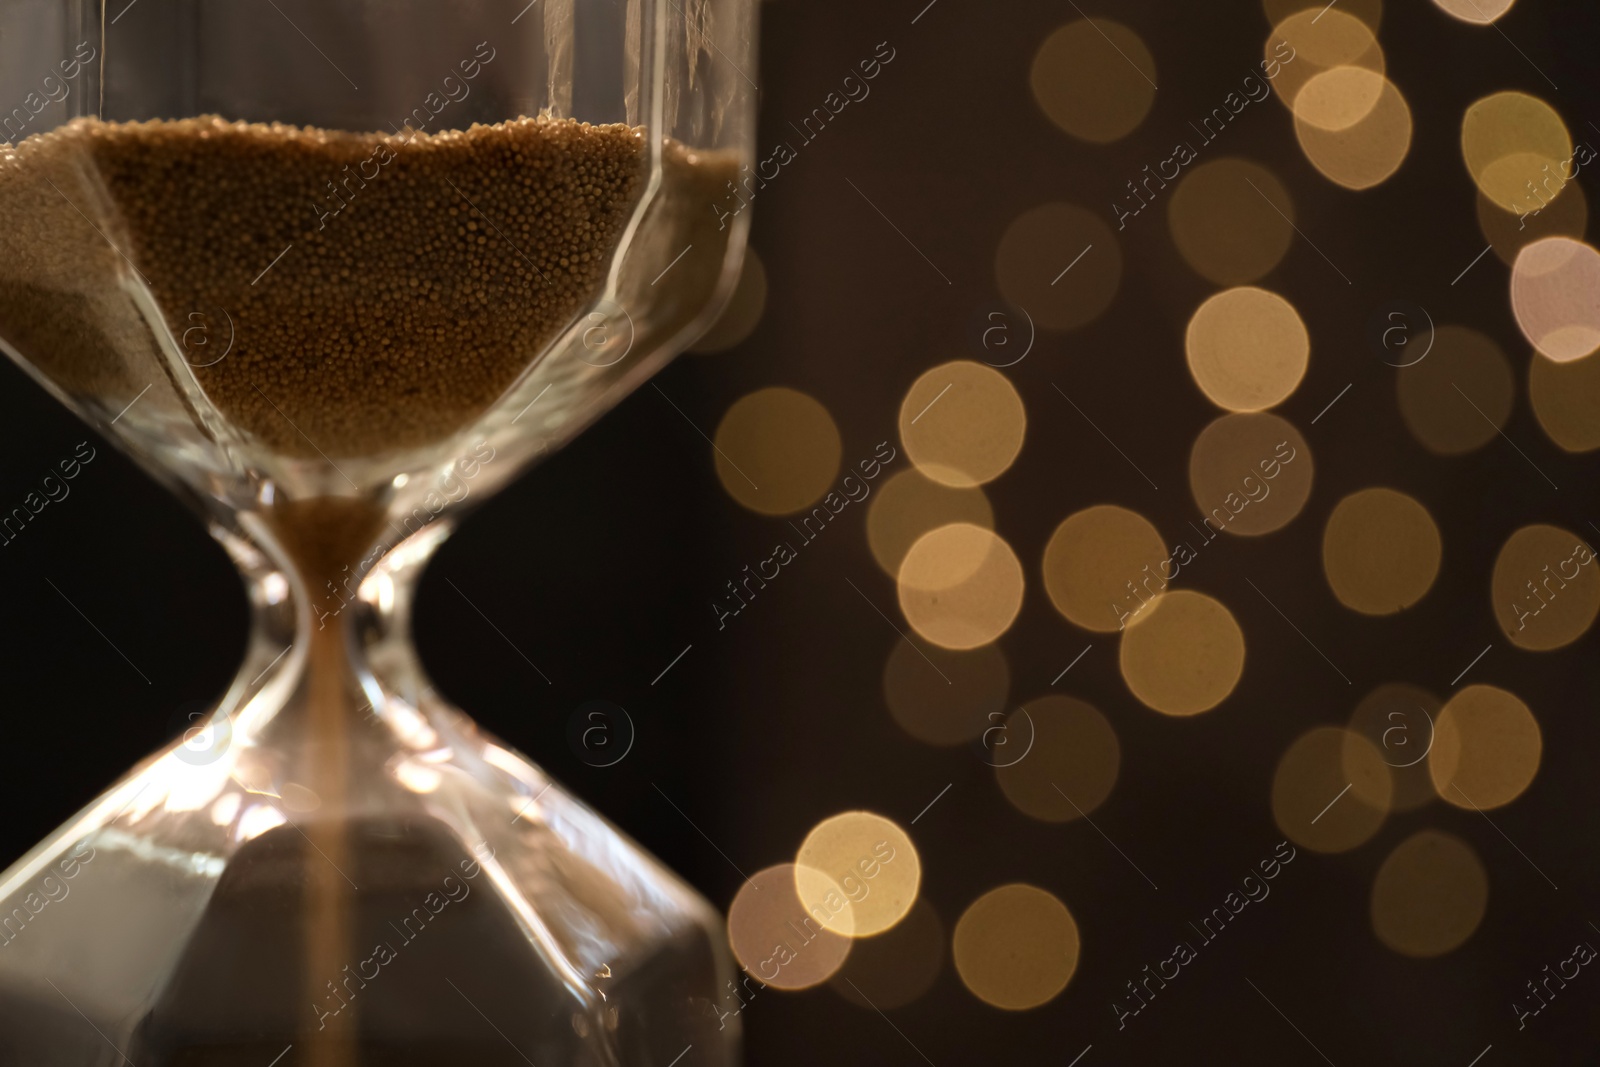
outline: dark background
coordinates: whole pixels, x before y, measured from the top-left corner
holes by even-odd
[[[1077,5],[940,0],[911,25],[926,0],[874,4],[778,0],[763,5],[761,156],[882,40],[897,49],[866,101],[850,107],[755,201],[753,238],[771,277],[767,312],[753,336],[730,354],[682,357],[656,380],[683,415],[647,387],[465,520],[425,576],[415,616],[419,649],[441,692],[537,761],[725,909],[747,872],[786,860],[818,819],[859,807],[909,823],[948,782],[952,789],[910,830],[924,864],[923,893],[948,928],[977,895],[1007,881],[1035,882],[1068,903],[1084,937],[1080,967],[1064,994],[1030,1013],[998,1012],[967,993],[948,962],[930,993],[886,1019],[825,989],[762,993],[743,1014],[750,1064],[1070,1062],[1182,1062],[1252,1064],[1470,1063],[1576,1064],[1596,1062],[1600,978],[1582,977],[1520,1034],[1510,1002],[1600,921],[1600,784],[1595,632],[1557,653],[1529,654],[1508,646],[1488,611],[1488,572],[1505,537],[1531,521],[1589,530],[1596,459],[1566,455],[1543,435],[1526,402],[1527,349],[1508,311],[1506,267],[1490,254],[1452,288],[1450,282],[1483,246],[1458,142],[1462,109],[1496,89],[1523,88],[1556,106],[1577,139],[1595,143],[1600,6],[1523,0],[1494,27],[1467,27],[1420,0],[1389,3],[1379,37],[1416,123],[1410,154],[1394,178],[1360,195],[1329,184],[1305,161],[1277,102],[1247,108],[1217,151],[1266,163],[1294,194],[1298,225],[1354,282],[1346,285],[1302,238],[1262,284],[1286,295],[1305,317],[1314,345],[1308,377],[1280,409],[1311,445],[1318,477],[1307,509],[1279,535],[1215,541],[1184,582],[1227,603],[1248,636],[1244,679],[1220,708],[1189,720],[1164,718],[1134,701],[1116,670],[1114,640],[1076,630],[1042,596],[1037,562],[1056,523],[1089,503],[1121,502],[1168,532],[1195,516],[1186,478],[1189,444],[1214,414],[1182,366],[1182,333],[1192,308],[1216,289],[1183,264],[1161,221],[1142,217],[1121,234],[1125,273],[1114,305],[1090,327],[1040,340],[1010,375],[1028,407],[1028,436],[1017,465],[986,490],[1030,581],[1021,616],[1001,643],[1012,666],[1012,702],[1038,697],[1085,643],[1094,646],[1059,687],[1105,711],[1123,744],[1122,776],[1095,820],[1161,887],[1155,891],[1086,823],[1036,823],[1009,806],[975,753],[922,746],[899,731],[883,705],[882,666],[899,638],[848,582],[898,620],[893,587],[867,553],[863,509],[853,509],[720,633],[710,605],[728,578],[769,551],[781,522],[744,511],[721,490],[703,437],[735,399],[766,384],[790,385],[823,401],[839,424],[847,463],[893,440],[900,397],[922,369],[971,352],[968,326],[994,298],[993,248],[1012,218],[1043,201],[1066,200],[1109,214],[1125,178],[1168,153],[1167,136],[1240,83],[1271,29],[1256,0],[1192,4],[1122,0],[1083,9],[1132,26],[1155,53],[1162,88],[1140,130],[1111,146],[1088,148],[1054,129],[1031,99],[1026,76],[1036,47]],[[176,501],[7,364],[0,368],[0,500],[8,508],[88,436],[101,455],[1,554],[5,738],[0,750],[0,863],[18,857],[223,691],[242,654],[247,615],[232,565]],[[1311,725],[1340,724],[1373,685],[1403,679],[1447,696],[1451,680],[1488,643],[1467,681],[1505,685],[1531,706],[1545,735],[1544,762],[1530,790],[1493,818],[1437,803],[1389,820],[1373,841],[1337,857],[1307,852],[1147,1012],[1118,1034],[1109,1003],[1280,840],[1267,801],[1277,756]],[[1458,459],[1427,454],[1400,422],[1392,378],[1364,337],[1373,313],[1401,297],[1495,337],[1517,368],[1519,393],[1505,432],[1561,489],[1553,490],[1504,439]],[[1444,534],[1444,565],[1434,589],[1412,610],[1373,620],[1339,607],[1320,572],[1321,527],[1342,495],[1378,483],[1421,499]],[[1490,872],[1484,924],[1461,949],[1430,962],[1401,958],[1378,943],[1367,916],[1372,877],[1390,848],[1424,826],[1469,840]],[[592,698],[625,706],[639,731],[629,758],[605,770],[580,763],[564,738],[568,714]],[[1151,489],[1050,386],[1055,382],[1094,415],[1161,489]],[[1248,586],[1247,574],[1352,678],[1348,686]],[[457,584],[551,680],[549,685],[445,581]],[[845,180],[857,184],[950,280],[948,285]],[[1315,427],[1309,422],[1347,382],[1353,388]]]

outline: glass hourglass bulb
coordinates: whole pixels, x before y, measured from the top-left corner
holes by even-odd
[[[132,772],[0,876],[0,1064],[356,1064],[727,1065],[736,1062],[735,1032],[712,1006],[731,973],[716,912],[655,860],[432,692],[408,641],[414,581],[460,510],[578,431],[702,332],[728,293],[749,221],[720,207],[751,150],[754,18],[751,0],[279,1],[257,7],[210,0],[66,1],[31,5],[29,56],[60,57],[7,121],[0,171],[0,346],[49,390],[200,508],[244,575],[255,618],[245,663],[213,714]]]

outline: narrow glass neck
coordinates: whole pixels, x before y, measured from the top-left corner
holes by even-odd
[[[239,530],[212,529],[242,572],[251,606],[252,621],[246,657],[219,711],[233,718],[235,731],[251,734],[308,714],[344,717],[356,710],[382,720],[388,712],[387,699],[394,696],[415,708],[429,687],[410,641],[410,614],[417,580],[431,555],[451,531],[452,521],[444,516],[414,531],[389,525],[380,510],[317,506],[287,515],[262,513],[240,515]]]

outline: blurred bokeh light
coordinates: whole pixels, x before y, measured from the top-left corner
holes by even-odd
[[[994,1007],[1014,1011],[1028,1010],[1050,1001],[1064,989],[1077,969],[1080,951],[1079,928],[1067,907],[1053,894],[1035,886],[1017,883],[993,888],[969,905],[956,924],[952,941],[952,957],[961,980],[975,996]]]

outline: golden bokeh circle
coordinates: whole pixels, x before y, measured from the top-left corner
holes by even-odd
[[[729,495],[750,510],[769,515],[793,514],[812,505],[829,491],[839,470],[842,447],[838,430],[826,407],[806,394],[786,387],[768,387],[744,396],[727,410],[714,435],[713,457],[718,478]]]
[[[868,506],[866,526],[869,548],[879,566],[892,577],[897,576],[906,553],[917,539],[934,528],[956,522],[964,522],[990,529],[993,525],[993,511],[986,495],[980,487],[956,488],[937,482],[915,468],[899,471],[877,488]]]
[[[1159,533],[1149,521],[1137,513],[1115,505],[1096,505],[1072,514],[1057,527],[1045,549],[1042,566],[1043,583],[1053,605],[1066,619],[1090,631],[1106,633],[1118,631],[1165,587],[1175,574]]]
[[[1319,74],[1340,66],[1356,66],[1382,75],[1386,70],[1386,60],[1375,34],[1375,28],[1341,7],[1306,7],[1274,22],[1274,27],[1263,48],[1263,56],[1269,67],[1278,64],[1277,78],[1273,79],[1278,99],[1293,110],[1301,90]]]
[[[997,780],[1008,801],[1025,815],[1045,822],[1066,822],[1091,814],[1109,796],[1120,771],[1121,751],[1116,733],[1104,715],[1088,703],[1069,697],[1053,695],[1033,700],[1010,716],[1005,726],[1008,737],[1032,737],[1031,746],[1023,758],[996,767]]]
[[[1413,122],[1409,106],[1397,86],[1379,74],[1382,82],[1376,101],[1364,115],[1347,127],[1335,130],[1324,129],[1296,115],[1294,124],[1296,137],[1306,157],[1324,177],[1345,188],[1359,191],[1378,185],[1394,174],[1405,160],[1412,140]]]
[[[883,681],[887,705],[897,724],[915,739],[931,745],[953,746],[979,738],[1006,706],[1010,685],[1009,663],[999,646],[991,643],[970,650],[958,651],[931,646],[923,650],[907,640],[898,640],[886,663]]]
[[[1456,692],[1440,713],[1435,744],[1429,756],[1429,771],[1439,797],[1456,806],[1470,810],[1488,810],[1508,804],[1522,794],[1537,774],[1542,755],[1542,735],[1537,722],[1527,705],[1507,690],[1479,683]]]
[[[1490,24],[1506,14],[1517,0],[1433,0],[1436,6],[1449,15],[1462,21],[1482,25]]]
[[[1492,442],[1511,414],[1515,389],[1514,375],[1509,362],[1493,340],[1469,327],[1447,325],[1436,328],[1433,346],[1422,360],[1399,368],[1396,378],[1399,409],[1410,432],[1429,451],[1442,455],[1460,455]]]
[[[850,914],[849,903],[837,886],[831,886],[807,908],[797,893],[794,865],[780,864],[761,870],[744,882],[729,908],[727,921],[730,947],[740,965],[764,984],[787,990],[805,989],[828,980],[841,968],[851,951],[852,939],[829,929],[824,921],[838,923],[838,916]],[[836,900],[843,904],[833,916],[828,910]],[[814,875],[819,885],[823,876]]]
[[[1375,877],[1370,902],[1371,923],[1377,938],[1393,951],[1412,958],[1431,958],[1446,954],[1464,944],[1477,929],[1485,915],[1489,890],[1486,870],[1470,845],[1453,835],[1430,829],[1415,833],[1390,852]]]
[[[926,993],[937,979],[945,958],[946,932],[937,912],[920,896],[906,918],[884,934],[855,942],[843,967],[830,982],[830,987],[847,1000],[863,1008],[886,1011],[913,1003]]]
[[[1257,280],[1275,268],[1286,253],[1293,239],[1294,206],[1288,191],[1271,171],[1254,162],[1224,157],[1191,169],[1177,185],[1168,206],[1168,223],[1174,242],[1186,261],[1199,275],[1219,285],[1240,285]]]
[[[1045,329],[1064,331],[1076,329],[1098,318],[1112,302],[1120,285],[1123,266],[1121,249],[1110,227],[1099,215],[1075,204],[1048,203],[1021,213],[1004,231],[996,251],[995,272],[997,287],[1008,302],[1026,311],[1034,323]]]
[[[1324,531],[1322,553],[1325,576],[1339,601],[1353,610],[1370,615],[1394,614],[1418,602],[1432,586],[1441,565],[1442,543],[1438,527],[1425,507],[1413,498],[1390,488],[1376,487],[1355,492],[1342,499],[1331,513]]]
[[[1350,732],[1367,740],[1389,768],[1392,787],[1391,809],[1397,813],[1419,808],[1435,799],[1436,795],[1428,769],[1427,759],[1436,738],[1437,721],[1444,702],[1429,691],[1411,683],[1384,683],[1373,689],[1357,705],[1347,726]],[[1346,771],[1347,780],[1356,782],[1365,755],[1357,746],[1346,746],[1346,756],[1356,764]],[[1381,796],[1365,796],[1370,806],[1381,807]]]
[[[1360,734],[1334,727],[1323,726],[1311,729],[1296,740],[1279,759],[1272,783],[1271,806],[1276,824],[1292,841],[1316,852],[1335,853],[1351,850],[1367,841],[1379,830],[1391,806],[1393,791],[1390,772],[1376,747]]]
[[[1080,952],[1079,928],[1066,906],[1052,893],[1031,885],[1015,883],[992,889],[973,902],[958,920],[952,938],[952,955],[957,972],[968,989],[981,1000],[997,1008],[1021,1012],[1049,1002],[1065,988],[1076,970]]]
[[[1081,19],[1061,26],[1046,38],[1033,58],[1029,82],[1036,102],[1053,124],[1074,137],[1096,144],[1112,143],[1132,132],[1144,119],[1155,99],[1157,78],[1154,59],[1141,37],[1126,25],[1107,18]]]
[[[1130,690],[1145,705],[1166,715],[1183,716],[1198,714],[1218,705],[1232,692],[1242,674],[1245,655],[1244,635],[1230,611],[1220,602],[1204,594],[1187,590],[1163,593],[1124,631],[1118,656],[1121,673]]]
[[[1535,356],[1529,363],[1529,396],[1534,413],[1544,431],[1558,446],[1569,452],[1585,452],[1600,448],[1600,356],[1592,356],[1563,364]]]
[[[818,823],[806,836],[794,861],[795,890],[802,901],[822,900],[833,889],[841,890],[851,906],[841,914],[848,920],[842,923],[836,914],[820,921],[833,933],[859,938],[875,936],[894,926],[912,909],[921,883],[921,861],[908,835],[894,821],[871,812],[855,811],[835,815]]]
[[[1191,491],[1205,522],[1235,535],[1254,536],[1273,532],[1288,524],[1302,511],[1312,489],[1314,471],[1310,449],[1294,425],[1273,413],[1258,412],[1224,415],[1212,421],[1198,436],[1190,453],[1189,478]]]
[[[1544,187],[1553,174],[1557,180],[1569,177],[1561,172],[1573,157],[1573,145],[1565,123],[1549,104],[1525,92],[1504,90],[1480,99],[1468,107],[1462,121],[1461,143],[1465,165],[1481,192],[1504,210],[1520,214],[1538,207],[1539,203],[1529,186]]]
[[[768,294],[767,276],[764,265],[754,248],[746,247],[739,279],[726,307],[704,335],[689,349],[693,352],[703,354],[720,353],[738,346],[754,332],[764,313]]]
[[[992,531],[967,523],[955,523],[938,528],[918,539],[907,553],[897,581],[900,606],[910,626],[927,640],[949,649],[970,649],[994,641],[1010,627],[1020,610],[1025,582],[1019,561],[1008,543]]]
[[[1332,132],[1347,130],[1372,114],[1385,92],[1387,80],[1383,74],[1361,66],[1341,65],[1318,73],[1306,82],[1294,99],[1292,107],[1296,120],[1316,129]]]
[[[1569,362],[1587,357],[1600,348],[1600,302],[1595,295],[1600,289],[1600,252],[1585,242],[1554,236],[1525,245],[1512,265],[1511,292],[1513,311],[1522,333],[1542,355],[1557,362]]]
[[[989,482],[1009,468],[1022,447],[1027,421],[1022,399],[1007,377],[996,370],[975,361],[957,360],[931,368],[913,382],[901,404],[898,426],[907,454],[925,476],[945,485],[964,489]]]
[[[1569,645],[1589,630],[1600,610],[1600,567],[1589,544],[1575,534],[1553,525],[1533,524],[1517,529],[1502,547],[1495,562],[1491,582],[1492,608],[1502,631],[1515,646],[1532,651],[1548,651]]]
[[[1501,208],[1480,191],[1477,196],[1477,215],[1481,230],[1499,258],[1508,265],[1512,265],[1523,248],[1536,241],[1551,237],[1583,238],[1588,222],[1587,200],[1581,185],[1574,180],[1565,182],[1548,202],[1540,201],[1540,206],[1525,214],[1509,212]]]
[[[1239,287],[1218,292],[1199,306],[1191,318],[1186,331],[1186,351],[1189,368],[1197,385],[1212,402],[1230,411],[1258,411],[1275,406],[1295,391],[1307,369],[1310,347],[1309,334],[1294,307],[1281,296],[1256,287]]]

